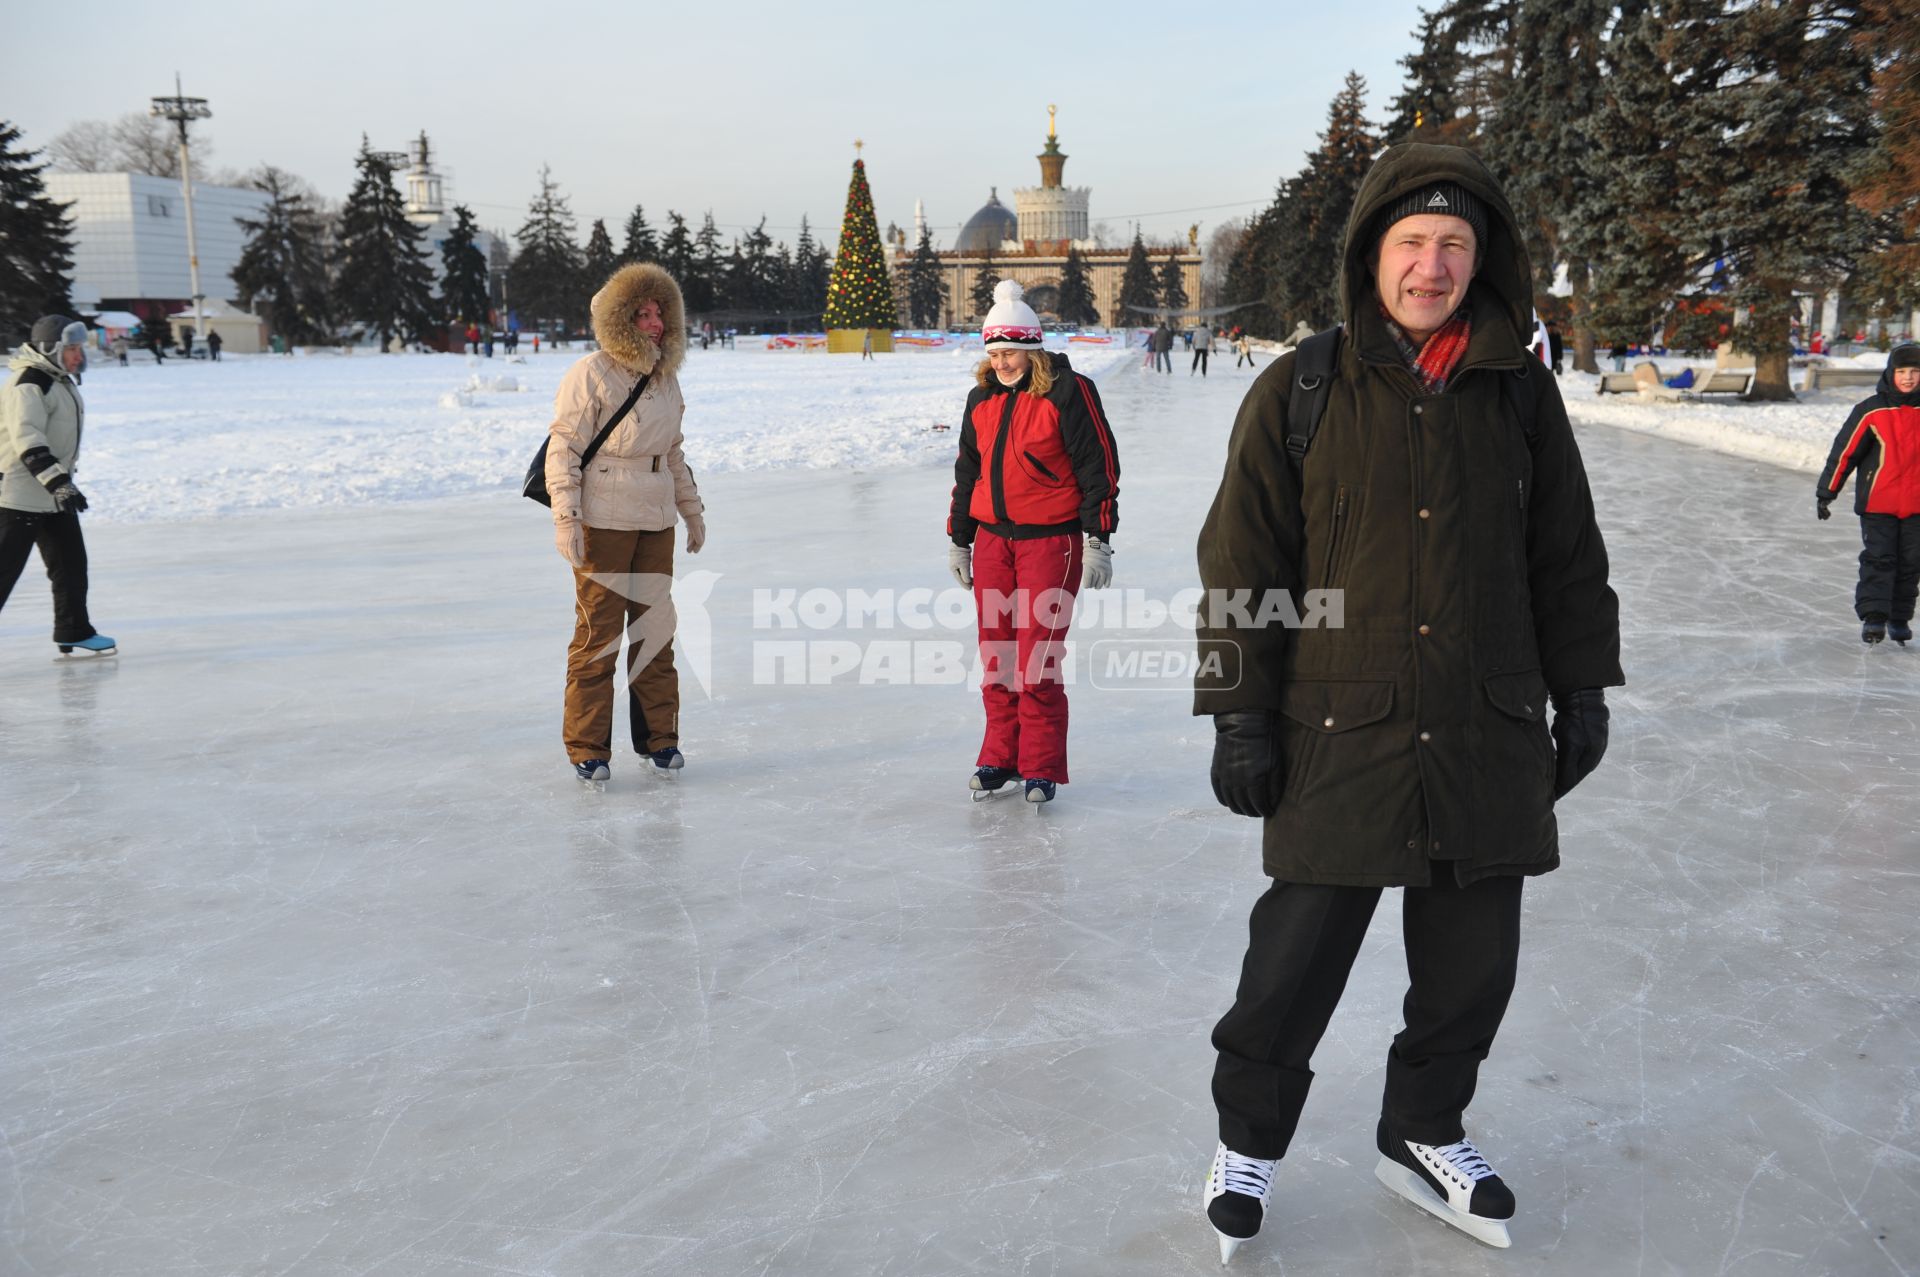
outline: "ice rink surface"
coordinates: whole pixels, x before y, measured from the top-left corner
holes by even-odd
[[[558,738],[570,589],[541,510],[511,495],[91,529],[95,615],[123,656],[56,663],[36,565],[0,618],[0,1187],[0,1273],[62,1276],[476,1274],[1199,1274],[1219,1271],[1198,1196],[1214,1143],[1207,1032],[1229,1000],[1260,875],[1256,825],[1214,805],[1206,778],[1211,732],[1178,690],[1075,688],[1072,783],[1049,809],[966,798],[982,716],[968,685],[756,685],[753,629],[753,589],[945,586],[942,470],[708,475],[708,571],[712,699],[683,668],[685,773],[672,782],[641,774],[623,747],[603,793],[572,780]],[[1594,426],[1581,431],[1624,612],[1626,672],[1604,767],[1561,806],[1564,869],[1528,884],[1520,985],[1467,1123],[1521,1200],[1511,1252],[1487,1251],[1386,1193],[1370,1175],[1381,1072],[1405,983],[1394,901],[1384,903],[1315,1067],[1320,1075],[1261,1237],[1235,1257],[1233,1272],[1303,1274],[1912,1274],[1920,1271],[1919,649],[1863,649],[1850,611],[1856,521],[1814,522],[1810,477]],[[1102,382],[1124,462],[1115,583],[1163,597],[1194,582],[1193,547],[1246,376],[1219,360],[1209,381],[1118,369]]]

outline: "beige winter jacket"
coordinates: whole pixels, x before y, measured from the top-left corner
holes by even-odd
[[[694,478],[684,459],[682,428],[685,405],[676,376],[686,345],[684,309],[676,283],[656,265],[623,266],[592,299],[594,334],[602,349],[576,363],[566,374],[557,393],[545,475],[556,522],[578,520],[586,526],[609,530],[662,530],[705,510]],[[631,391],[641,374],[653,372],[646,390],[582,472],[579,457]],[[658,346],[638,335],[631,321],[635,309],[646,300],[658,301],[666,329]]]
[[[37,513],[52,513],[58,508],[47,487],[74,473],[85,412],[78,388],[62,367],[24,343],[9,361],[9,378],[0,394],[0,497],[0,508]]]

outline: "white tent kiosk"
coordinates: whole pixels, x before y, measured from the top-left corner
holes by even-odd
[[[223,300],[209,299],[202,305],[207,334],[219,333],[224,350],[236,353],[260,353],[265,350],[264,320]],[[176,335],[181,324],[193,325],[195,318],[193,308],[187,308],[168,316],[173,332],[167,334],[169,341]]]

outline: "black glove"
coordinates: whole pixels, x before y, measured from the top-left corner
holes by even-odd
[[[1274,715],[1265,709],[1215,713],[1216,738],[1211,770],[1212,787],[1218,801],[1236,814],[1264,818],[1277,809],[1284,781]]]
[[[1551,697],[1554,715],[1551,731],[1556,749],[1555,801],[1564,797],[1597,767],[1605,753],[1608,742],[1609,713],[1601,689],[1584,689]]]
[[[88,501],[67,476],[63,476],[48,489],[49,494],[53,499],[59,512],[82,512],[88,508]]]
[[[1833,498],[1823,495],[1817,497],[1817,516],[1819,520],[1824,521],[1831,518],[1830,506]]]

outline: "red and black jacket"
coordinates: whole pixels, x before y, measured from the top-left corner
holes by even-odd
[[[1835,498],[1851,472],[1857,471],[1855,514],[1920,515],[1920,392],[1901,396],[1893,387],[1891,367],[1883,375],[1874,395],[1856,405],[1834,442],[1819,481],[1818,497],[1827,502]]]
[[[947,530],[955,545],[971,545],[980,526],[1012,540],[1086,532],[1107,540],[1116,528],[1119,467],[1115,442],[1094,383],[1073,371],[1065,355],[1036,350],[1033,359],[1051,359],[1055,381],[1044,399],[1025,392],[1026,380],[1010,388],[993,379],[971,391],[965,408]]]

